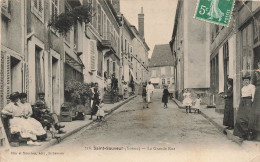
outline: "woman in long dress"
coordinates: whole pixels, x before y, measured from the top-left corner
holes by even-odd
[[[37,139],[45,140],[47,137],[47,136],[46,132],[42,126],[42,124],[40,122],[33,118],[31,118],[32,114],[33,114],[31,104],[29,103],[27,103],[27,94],[25,93],[20,93],[19,97],[20,99],[19,107],[22,109],[24,117],[25,118],[27,122],[29,122],[32,127],[33,128],[35,132],[39,132],[37,134]]]
[[[164,102],[164,108],[165,108],[169,107],[167,106],[168,100],[170,94],[168,90],[168,88],[166,85],[164,88],[162,99],[163,104]]]
[[[252,102],[254,101],[255,87],[254,85],[250,84],[250,80],[251,78],[249,74],[242,78],[243,80],[243,87],[241,90],[241,100],[239,106],[239,108],[237,114],[234,130],[233,134],[243,139],[248,139],[249,129],[249,115],[252,108]]]
[[[258,62],[258,69],[255,71],[253,79],[253,83],[256,87],[255,92],[254,101],[252,105],[252,109],[249,116],[249,129],[251,132],[249,133],[254,133],[254,134],[259,136],[260,134],[260,62]]]
[[[226,128],[230,130],[234,128],[234,119],[233,102],[233,81],[230,77],[227,82],[228,88],[226,94],[223,96],[225,100],[225,105],[224,112],[223,125],[226,126],[228,127]]]
[[[39,129],[35,129],[34,125],[28,120],[26,115],[24,113],[24,109],[20,107],[19,107],[18,103],[19,99],[19,94],[20,93],[16,92],[12,94],[11,94],[9,98],[12,101],[4,107],[2,111],[2,114],[7,115],[12,117],[10,120],[10,130],[12,134],[16,133],[20,133],[21,137],[26,139],[27,137],[29,140],[27,142],[28,145],[39,145],[41,144],[37,142],[37,136],[40,136],[46,134],[46,133],[43,129],[39,131]]]

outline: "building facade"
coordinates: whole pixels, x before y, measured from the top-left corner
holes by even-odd
[[[249,72],[252,76],[253,72],[257,67],[257,63],[260,59],[259,58],[259,31],[260,9],[258,2],[254,1],[236,1],[233,11],[232,19],[231,19],[229,27],[225,27],[213,25],[211,25],[211,47],[211,87],[213,95],[211,100],[212,104],[216,105],[216,111],[222,113],[223,111],[223,99],[219,98],[217,94],[226,91],[227,87],[226,82],[227,78],[233,78],[233,103],[235,115],[239,105],[242,85],[242,76]]]
[[[13,92],[26,92],[28,95],[28,101],[33,105],[37,99],[39,92],[44,92],[47,105],[51,108],[52,112],[59,114],[61,105],[68,100],[65,94],[65,87],[67,82],[73,79],[82,82],[90,83],[95,82],[99,83],[100,92],[103,97],[106,84],[106,78],[114,73],[119,82],[119,87],[121,87],[121,81],[125,76],[129,78],[130,73],[124,74],[121,48],[122,37],[122,26],[120,18],[120,0],[67,0],[61,1],[53,0],[17,1],[3,0],[1,3],[1,46],[0,69],[1,74],[0,89],[0,105],[1,109],[10,101],[6,98]],[[58,33],[49,26],[49,22],[62,13],[70,12],[75,7],[91,4],[93,16],[90,23],[81,22],[77,22],[65,36]],[[140,39],[141,44],[137,44],[146,52],[135,53],[142,57],[147,54],[149,49],[144,40]],[[129,32],[133,32],[131,41],[137,39],[138,34],[135,35],[129,24]],[[145,59],[138,62],[147,62]],[[140,69],[140,64],[135,65]],[[138,76],[139,80],[145,80]],[[136,73],[134,69],[132,73]]]
[[[109,1],[99,0],[92,0],[90,1],[86,1],[86,3],[91,3],[93,10],[95,13],[93,17],[91,22],[85,26],[85,34],[83,37],[83,42],[84,46],[83,53],[83,62],[86,66],[84,70],[84,82],[88,83],[93,82],[98,82],[99,86],[102,97],[104,94],[104,87],[106,87],[106,82],[105,73],[107,78],[113,74],[115,74],[116,79],[119,79],[120,59],[121,58],[120,53],[120,23],[115,11],[112,5]]]
[[[18,91],[23,91],[26,89],[25,78],[26,72],[25,74],[24,67],[26,66],[25,61],[25,57],[26,57],[24,49],[25,43],[25,35],[26,29],[24,17],[25,11],[23,7],[25,2],[21,1],[6,1],[1,2],[1,44],[0,70],[0,110],[10,101],[6,98],[13,92]]]
[[[171,52],[170,48],[168,44],[165,44],[161,45],[155,45],[152,55],[151,60],[149,67],[150,71],[150,80],[153,85],[158,88],[163,88],[164,84],[165,85],[172,87],[173,87],[175,82],[174,75],[173,56]]]
[[[188,88],[202,94],[203,95],[210,87],[210,68],[209,61],[210,55],[209,42],[209,27],[208,23],[198,20],[193,18],[194,11],[196,6],[196,0],[189,1],[185,1],[179,0],[177,6],[173,31],[172,38],[170,42],[170,46],[174,56],[175,76],[176,90],[180,95],[184,89]]]

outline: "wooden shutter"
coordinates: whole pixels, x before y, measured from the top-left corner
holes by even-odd
[[[6,55],[6,93],[7,97],[10,96],[11,92],[11,68],[10,59],[10,55]],[[9,101],[11,100],[7,99],[7,103],[11,102]]]
[[[96,58],[97,54],[97,50],[96,41],[94,40],[90,40],[89,44],[90,56],[89,54],[90,58],[90,62],[89,66],[90,64],[90,69],[91,71],[95,71],[96,69],[97,62]]]
[[[0,111],[4,106],[4,77],[5,79],[4,74],[4,66],[5,68],[4,63],[4,55],[5,54],[1,53],[0,62]]]

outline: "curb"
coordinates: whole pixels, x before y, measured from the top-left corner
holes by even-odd
[[[216,122],[202,111],[200,111],[200,114],[215,126],[219,131],[227,136],[227,138],[235,142],[240,145],[242,144],[242,142],[239,137],[234,136],[232,132],[231,131],[226,129],[223,125],[221,125]],[[176,100],[177,99],[172,99],[180,109],[185,109],[181,104],[180,106],[180,101]]]
[[[56,139],[51,139],[51,141],[43,145],[39,148],[36,150],[39,152],[44,150],[48,148],[49,147],[61,142],[61,141],[77,132],[84,128],[89,126],[94,123],[96,122],[92,121],[91,122],[84,125],[71,131],[70,131],[67,133],[61,136],[59,141]],[[110,110],[108,112],[104,117],[108,116],[109,115],[114,111],[119,108],[123,105],[127,103],[131,100],[135,98],[136,96],[137,95],[133,96],[124,101]]]

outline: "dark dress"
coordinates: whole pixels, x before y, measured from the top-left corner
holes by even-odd
[[[164,89],[163,93],[162,102],[164,103],[168,103],[168,98],[170,94],[168,90],[169,89]]]
[[[95,90],[96,91],[94,95],[94,97],[93,101],[94,99],[91,111],[91,115],[96,115],[96,114],[98,110],[98,105],[100,104],[99,93]]]
[[[252,106],[252,110],[250,111],[249,120],[249,129],[254,130],[259,132],[260,130],[260,72],[256,71],[253,77],[253,83],[256,87],[255,91],[254,100]]]
[[[226,93],[227,97],[225,97],[225,107],[224,112],[223,125],[226,126],[230,127],[234,127],[234,118],[233,103],[233,87],[232,87],[228,89]]]
[[[246,97],[248,98],[241,98],[240,104],[239,105],[239,109],[238,109],[236,121],[233,134],[241,138],[246,138],[246,137],[248,134],[248,129],[249,117],[250,111],[252,107],[252,104],[251,97]]]

